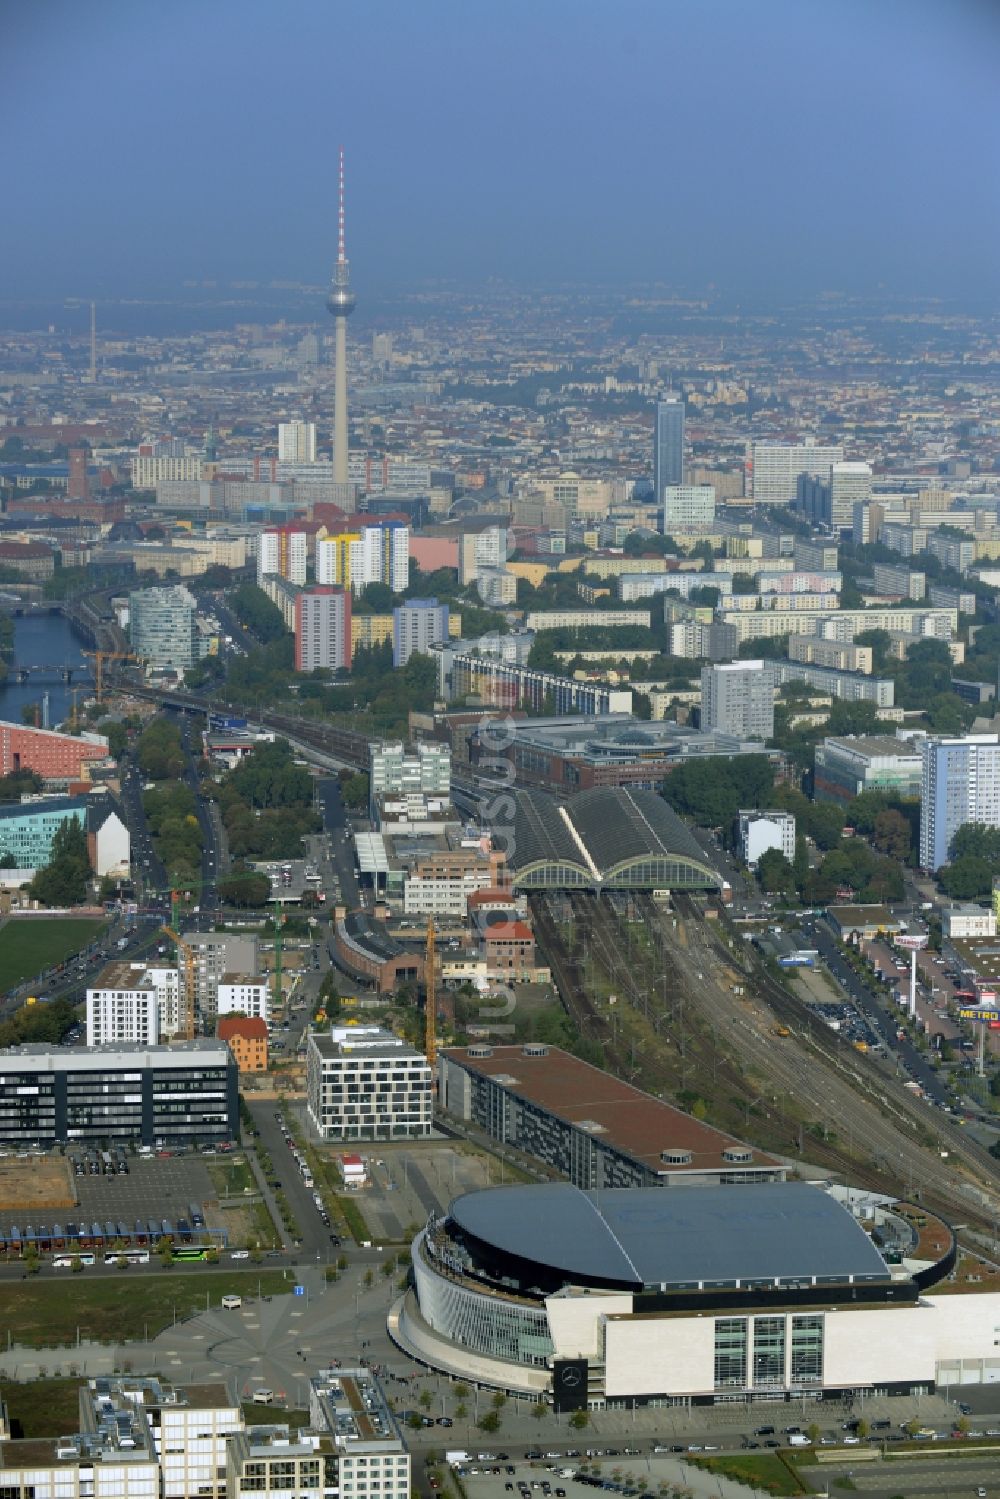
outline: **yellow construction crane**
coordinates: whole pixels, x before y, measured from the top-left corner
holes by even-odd
[[[435,933],[433,917],[428,918],[425,957],[425,1054],[432,1069],[436,1064],[437,1043],[436,1036],[436,993],[435,970]]]
[[[193,947],[184,940],[174,928],[164,925],[159,930],[174,942],[182,962],[183,982],[183,1002],[179,1030],[182,1040],[194,1040],[195,1031],[196,986],[195,979],[195,956]]]
[[[122,652],[116,652],[96,650],[92,652],[86,651],[81,653],[86,657],[93,659],[95,663],[95,692],[97,704],[101,704],[103,700],[102,694],[103,686],[103,668],[105,663],[115,661],[139,661],[138,657],[130,651]]]

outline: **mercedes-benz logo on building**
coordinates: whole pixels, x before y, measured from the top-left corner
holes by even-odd
[[[582,1375],[580,1369],[572,1365],[564,1366],[560,1373],[560,1382],[563,1387],[576,1388],[581,1382]]]

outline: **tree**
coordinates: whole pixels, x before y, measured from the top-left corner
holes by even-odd
[[[119,759],[126,749],[128,741],[128,734],[125,726],[120,720],[112,719],[103,719],[98,722],[98,731],[108,739],[109,751],[113,758]]]
[[[241,907],[260,907],[266,904],[270,896],[270,881],[266,875],[249,869],[245,866],[236,866],[230,874],[219,878],[216,887],[219,898],[226,904]]]
[[[480,1418],[477,1424],[480,1430],[489,1433],[495,1433],[500,1429],[501,1419],[499,1411],[495,1409],[490,1409]]]
[[[959,828],[952,839],[950,853],[953,859],[972,857],[980,858],[994,865],[1000,865],[1000,830],[981,823],[966,823]]]
[[[353,810],[366,810],[368,806],[369,794],[369,777],[367,773],[361,772],[347,776],[341,782],[341,790],[344,804]]]
[[[589,1414],[587,1410],[581,1408],[573,1412],[569,1419],[569,1423],[572,1428],[579,1430],[586,1428],[589,1423]]]
[[[837,847],[840,842],[845,820],[843,811],[831,802],[808,803],[802,818],[802,831],[812,838],[821,850],[828,851]]]
[[[876,815],[873,837],[874,845],[880,852],[899,860],[907,860],[911,851],[911,831],[909,822],[901,813],[894,809],[887,809]]]
[[[767,849],[758,861],[757,872],[762,888],[769,893],[789,894],[794,887],[794,878],[792,866],[785,855],[778,849]]]
[[[429,1390],[423,1389],[418,1398],[418,1403],[425,1411],[430,1409],[433,1402],[433,1398]]]
[[[873,670],[877,673],[884,670],[890,659],[889,653],[893,639],[888,631],[874,628],[857,633],[854,638],[854,644],[871,648],[873,653]]]
[[[492,1397],[492,1405],[495,1410],[502,1410],[507,1402],[507,1396],[498,1390]]]
[[[91,872],[86,835],[81,821],[68,816],[61,824],[54,835],[49,863],[35,874],[29,892],[46,906],[70,906],[82,903],[86,898]]]
[[[975,900],[989,895],[992,887],[993,865],[985,859],[973,855],[954,860],[938,871],[938,880],[943,892],[955,900]]]
[[[539,1421],[543,1419],[548,1414],[548,1405],[543,1401],[537,1401],[532,1407],[531,1412],[532,1416]]]

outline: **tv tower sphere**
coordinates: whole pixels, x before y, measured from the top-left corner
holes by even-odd
[[[338,254],[326,306],[336,321],[335,340],[334,424],[334,482],[340,484],[348,484],[348,434],[346,348],[346,320],[354,310],[356,302],[349,284],[349,265],[345,249],[344,177],[344,153],[341,147],[339,154]]]

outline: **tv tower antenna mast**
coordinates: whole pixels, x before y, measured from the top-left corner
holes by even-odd
[[[339,149],[338,252],[330,290],[327,300],[327,309],[336,320],[335,335],[334,440],[334,483],[348,484],[348,428],[346,350],[346,323],[356,304],[349,283],[350,278],[345,246],[344,165],[344,149]]]
[[[97,347],[96,324],[96,302],[91,299],[90,308],[90,383],[96,383],[97,377]]]

